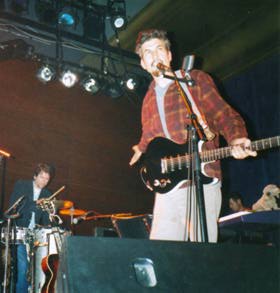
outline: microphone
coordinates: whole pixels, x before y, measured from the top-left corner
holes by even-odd
[[[187,72],[191,71],[193,68],[195,56],[193,55],[186,55],[183,60],[182,67],[183,70]]]
[[[20,203],[25,197],[25,195],[24,195],[20,197],[8,210],[4,212],[5,216],[7,214],[14,209],[17,208],[17,207]]]
[[[192,87],[193,86],[195,85],[195,81],[191,78],[191,76],[189,72],[193,69],[195,56],[193,55],[186,55],[183,60],[182,66],[182,70],[186,71],[185,72],[185,77],[187,81],[187,84]]]
[[[170,70],[172,69],[167,66],[161,63],[157,63],[156,65],[157,69],[163,72],[168,71],[172,71]]]
[[[74,223],[72,224],[77,224],[82,221],[87,219],[86,218],[86,217],[94,212],[90,211],[88,212],[87,212],[84,214],[78,217],[74,218],[73,218],[72,222]]]

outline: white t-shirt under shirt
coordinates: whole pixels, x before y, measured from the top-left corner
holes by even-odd
[[[38,188],[33,181],[33,199],[34,201],[38,200],[40,194],[42,189]],[[29,226],[28,227],[29,229],[33,229],[35,226],[35,212],[32,212],[32,214]]]

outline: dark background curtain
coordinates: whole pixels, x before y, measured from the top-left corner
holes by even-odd
[[[279,54],[275,55],[255,65],[248,70],[223,82],[223,87],[220,89],[224,97],[242,116],[245,120],[250,138],[254,140],[275,136],[280,134],[279,97]],[[261,197],[263,188],[268,184],[279,184],[280,180],[280,157],[279,148],[259,152],[257,158],[251,158],[243,160],[226,159],[222,161],[223,173],[223,205],[222,214],[228,213],[228,199],[229,193],[238,192],[243,196],[245,205],[249,207],[259,198]]]

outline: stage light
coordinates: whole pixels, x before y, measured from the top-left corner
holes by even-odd
[[[111,23],[113,27],[114,28],[118,30],[120,30],[124,28],[126,24],[126,18],[124,16],[118,15],[116,16],[111,17]]]
[[[72,71],[68,69],[62,72],[60,80],[65,87],[70,88],[74,86],[78,80],[78,76]]]
[[[48,65],[44,65],[38,70],[37,74],[37,78],[44,83],[46,83],[52,80],[55,76],[55,72],[54,68]]]
[[[97,93],[99,91],[100,87],[99,81],[94,77],[90,75],[89,76],[85,78],[82,82],[82,85],[84,89],[88,92],[92,93],[93,94]]]
[[[120,30],[124,29],[127,23],[126,12],[126,5],[125,0],[108,0],[107,4],[108,6],[109,14],[111,21],[111,25],[114,30]]]
[[[139,80],[136,75],[131,75],[131,74],[127,76],[127,78],[124,83],[126,88],[131,91],[135,91],[139,86]]]
[[[78,22],[78,17],[77,12],[72,8],[67,6],[63,8],[59,14],[58,19],[58,23],[65,26],[76,26]]]

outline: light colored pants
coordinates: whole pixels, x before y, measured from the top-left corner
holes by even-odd
[[[159,240],[194,241],[201,241],[201,236],[199,216],[196,202],[195,189],[194,185],[184,188],[164,194],[156,194],[153,215],[153,222],[150,235],[150,239]],[[218,229],[217,222],[221,207],[221,181],[212,185],[203,185],[208,238],[208,242],[217,242],[218,234]]]

